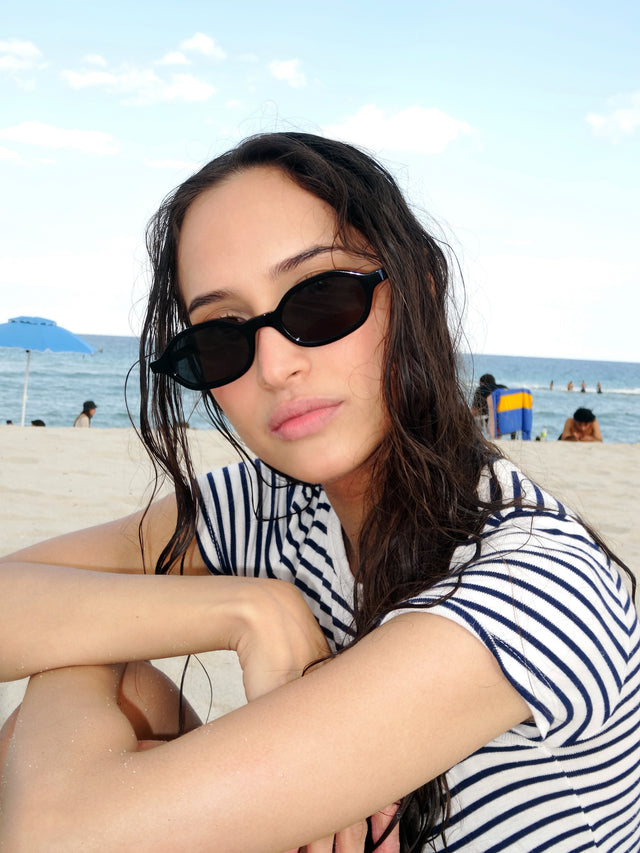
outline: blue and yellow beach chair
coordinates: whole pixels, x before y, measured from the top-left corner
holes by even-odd
[[[513,438],[519,432],[523,440],[531,440],[532,420],[532,395],[529,389],[523,388],[516,389],[495,389],[488,398],[489,419],[489,431],[492,438],[498,438],[503,435],[511,434]]]

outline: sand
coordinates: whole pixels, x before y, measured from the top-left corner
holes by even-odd
[[[5,554],[36,541],[131,513],[145,505],[152,468],[133,430],[113,429],[26,428],[2,426],[0,430],[0,554]],[[603,535],[608,544],[640,577],[640,525],[635,521],[639,504],[637,492],[640,475],[640,445],[502,441],[499,447],[537,481],[576,510]],[[201,715],[213,718],[243,703],[244,697],[237,659],[233,653],[217,652],[199,656],[209,677],[197,663],[191,662],[186,681],[186,693]],[[204,472],[237,458],[215,431],[192,431],[190,435],[196,470]],[[15,707],[24,689],[25,681],[0,684],[0,722]],[[185,658],[159,662],[174,679],[180,678]]]

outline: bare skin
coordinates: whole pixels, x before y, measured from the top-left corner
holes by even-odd
[[[117,704],[119,674],[103,667],[64,668],[32,678],[18,721],[7,768],[6,811],[0,836],[12,850],[48,850],[116,850],[127,844],[140,850],[205,850],[213,837],[219,849],[249,853],[295,849],[311,838],[324,838],[378,811],[528,716],[527,706],[502,675],[492,655],[465,630],[438,616],[415,614],[398,618],[320,669],[267,694],[231,714],[150,751],[138,752],[137,735]],[[169,819],[158,806],[157,796],[172,804]],[[396,757],[411,753],[410,767]],[[439,689],[425,692],[423,684],[437,684]],[[376,774],[371,774],[371,756],[375,756]]]
[[[300,677],[307,664],[327,655],[326,641],[304,599],[292,585],[276,580],[209,576],[195,544],[188,554],[185,577],[142,574],[155,560],[175,523],[175,502],[169,497],[155,504],[144,523],[144,554],[140,554],[135,516],[25,549],[0,565],[0,594],[7,617],[0,626],[0,679],[32,677],[15,725],[4,773],[0,849],[13,853],[136,850],[157,853],[174,850],[273,853],[288,851],[362,853],[369,814],[378,828],[385,826],[398,800],[529,716],[529,709],[480,640],[448,619],[424,611],[401,615],[373,631],[358,644]],[[311,482],[322,482],[339,516],[354,554],[366,498],[367,460],[387,427],[380,386],[389,294],[379,286],[369,320],[350,336],[320,348],[300,348],[269,327],[259,331],[254,363],[244,376],[214,393],[245,443],[274,467]],[[335,246],[333,212],[274,169],[254,169],[234,176],[199,198],[185,218],[180,245],[181,286],[196,323],[217,315],[247,317],[273,309],[287,289],[307,277],[330,268],[365,270],[376,268],[362,257]],[[169,740],[155,676],[147,693],[146,670],[128,670],[123,681],[121,663],[213,649],[232,649],[239,653],[248,705]],[[301,398],[317,407],[318,416],[280,429],[279,416]],[[397,852],[397,832],[382,851]]]
[[[575,418],[568,418],[565,423],[561,436],[561,440],[569,441],[602,442],[603,438],[601,432],[597,419],[587,423],[573,419]]]

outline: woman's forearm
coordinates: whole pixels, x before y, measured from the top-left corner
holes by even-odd
[[[59,853],[132,850],[171,853],[176,850],[263,853],[293,849],[357,823],[432,778],[528,716],[530,710],[502,674],[494,658],[470,632],[441,617],[416,613],[395,618],[325,665],[207,725],[149,751],[138,752],[134,731],[116,704],[117,674],[109,668],[77,667],[42,674],[31,681],[18,721],[4,779],[0,847],[12,853]],[[397,756],[411,754],[411,761],[399,761]],[[437,654],[445,646],[447,656]]]
[[[243,578],[126,575],[28,563],[6,563],[0,566],[0,599],[4,603],[0,631],[0,682],[16,679],[44,670],[69,665],[105,663],[179,655],[185,653],[231,647],[241,619],[244,593]]]
[[[243,668],[246,694],[250,700],[299,675],[306,664],[329,654],[325,639],[301,594],[290,584],[280,580],[222,576],[130,575],[27,563],[5,563],[0,566],[0,599],[3,603],[3,618],[0,624],[0,681],[8,681],[63,666],[106,664],[225,649],[237,651]]]

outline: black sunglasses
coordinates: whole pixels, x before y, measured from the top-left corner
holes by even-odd
[[[239,323],[232,320],[218,319],[201,323],[185,329],[172,339],[159,359],[151,363],[151,370],[156,374],[165,374],[189,389],[200,390],[216,388],[236,380],[250,368],[255,355],[255,337],[258,329],[269,326],[276,329],[289,340],[303,347],[318,347],[334,342],[352,333],[366,321],[370,313],[374,288],[388,277],[382,268],[370,273],[332,270],[309,278],[291,288],[283,297],[275,310]]]

